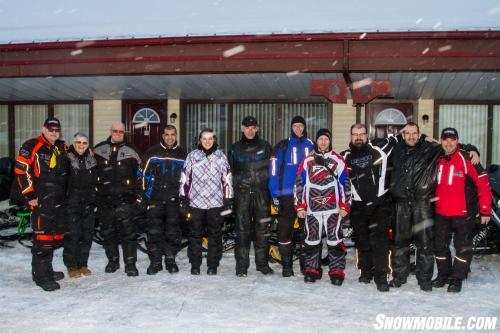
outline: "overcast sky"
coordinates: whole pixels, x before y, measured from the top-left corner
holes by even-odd
[[[117,0],[0,0],[0,43],[17,42],[114,38],[125,37],[179,36],[192,35],[288,33],[313,32],[355,32],[425,30],[481,30],[485,29],[500,30],[500,0],[418,0],[414,1],[396,0],[350,0],[346,1],[324,0],[289,0],[285,1],[259,0],[183,0]]]

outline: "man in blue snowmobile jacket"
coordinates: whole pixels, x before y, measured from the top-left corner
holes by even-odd
[[[287,139],[281,140],[275,147],[270,162],[270,169],[269,188],[272,199],[272,204],[275,210],[279,211],[278,224],[278,240],[283,269],[282,274],[285,278],[293,275],[293,246],[292,242],[293,228],[295,217],[294,199],[293,195],[294,183],[298,170],[300,164],[308,154],[314,150],[312,141],[307,138],[306,123],[303,117],[299,116],[295,116],[291,122],[291,136]]]
[[[179,271],[178,267],[175,261],[175,257],[181,246],[181,217],[179,197],[179,183],[187,152],[177,144],[177,132],[175,126],[167,125],[164,130],[161,142],[147,150],[144,156],[143,175],[142,185],[148,208],[148,222],[147,229],[150,264],[147,270],[147,275],[152,275],[163,269],[162,264],[162,257],[165,256],[165,268],[170,273],[175,273]]]

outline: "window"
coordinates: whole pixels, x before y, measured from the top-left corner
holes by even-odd
[[[330,124],[328,120],[328,104],[324,103],[248,103],[204,104],[186,103],[183,112],[185,118],[184,123],[184,144],[188,151],[197,147],[197,136],[200,130],[205,127],[212,128],[216,131],[220,148],[227,152],[230,145],[241,139],[241,123],[244,117],[251,115],[255,117],[259,124],[259,134],[262,139],[266,140],[273,146],[281,140],[290,136],[291,132],[290,122],[293,117],[299,115],[306,120],[308,136],[312,138],[319,128],[329,128]]]
[[[493,122],[492,126],[493,130],[492,137],[491,143],[492,141],[492,158],[491,163],[494,164],[500,164],[500,105],[494,105],[493,108]]]
[[[157,112],[154,110],[150,108],[142,108],[135,113],[132,121],[134,124],[139,123],[144,123],[142,122],[149,123],[160,123],[160,118]]]
[[[487,139],[488,105],[450,105],[444,104],[439,106],[439,135],[445,127],[453,127],[457,129],[459,136],[459,141],[462,143],[473,144],[479,149],[481,157],[481,164],[486,167],[487,151]]]
[[[185,124],[186,128],[185,133],[185,146],[188,151],[190,151],[197,148],[197,139],[200,131],[204,128],[212,128],[215,132],[217,136],[218,146],[225,151],[227,151],[227,137],[226,133],[227,125],[227,104],[188,104],[185,113]]]
[[[15,105],[15,112],[14,110],[15,118],[15,155],[17,155],[22,144],[29,139],[40,135],[42,126],[48,115],[48,105]]]
[[[9,156],[9,141],[8,132],[9,134],[8,125],[8,106],[6,105],[0,105],[0,158]]]
[[[75,133],[80,132],[84,134],[89,135],[89,104],[54,104],[54,116],[60,120],[61,124],[61,140],[65,141],[67,145],[72,144],[72,138]]]

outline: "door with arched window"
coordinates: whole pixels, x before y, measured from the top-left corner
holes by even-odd
[[[163,103],[153,103],[129,102],[126,106],[126,126],[129,140],[142,154],[150,147],[160,142],[162,133],[163,124],[165,117],[165,107]]]
[[[366,125],[368,126],[371,140],[377,138],[384,138],[389,135],[396,134],[409,122],[413,120],[413,112],[414,108],[412,103],[384,103],[374,102],[366,105]]]

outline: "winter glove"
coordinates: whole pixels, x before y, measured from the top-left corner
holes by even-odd
[[[233,199],[229,198],[225,198],[224,201],[223,211],[221,212],[221,216],[225,216],[231,214],[233,211]]]
[[[276,213],[277,214],[279,213],[281,206],[280,202],[278,198],[272,198],[271,207],[272,205],[272,211],[273,209]]]
[[[189,208],[189,200],[185,197],[180,197],[180,211],[183,217],[187,218],[188,217],[190,213]]]

